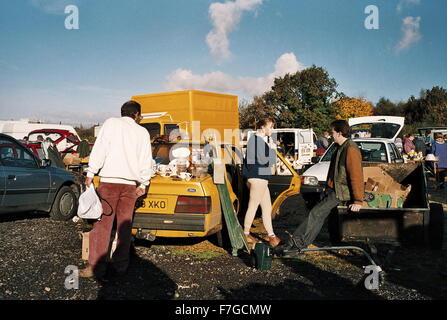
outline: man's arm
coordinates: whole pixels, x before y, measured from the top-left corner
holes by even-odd
[[[347,151],[346,164],[348,182],[350,185],[352,192],[352,199],[354,206],[350,206],[352,211],[358,211],[361,207],[363,203],[364,193],[364,182],[362,164],[362,159],[360,151],[354,147],[349,147]]]

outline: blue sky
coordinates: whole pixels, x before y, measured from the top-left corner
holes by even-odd
[[[235,94],[246,100],[269,89],[274,78],[312,65],[323,66],[337,82],[340,90],[350,96],[363,97],[375,103],[383,96],[397,102],[437,85],[447,88],[447,1],[439,0],[236,0],[229,1],[193,0],[1,0],[0,6],[0,119],[39,119],[47,121],[86,125],[104,121],[107,117],[119,115],[120,106],[133,95],[177,90],[196,89]],[[75,4],[79,10],[79,30],[66,30],[64,7]],[[369,4],[378,7],[379,30],[367,30],[363,23],[368,16],[364,11]]]

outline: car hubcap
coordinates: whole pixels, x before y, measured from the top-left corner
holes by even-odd
[[[60,213],[64,215],[69,215],[71,212],[73,208],[74,204],[74,200],[71,194],[69,193],[64,193],[61,198],[60,201],[59,210],[60,208]]]

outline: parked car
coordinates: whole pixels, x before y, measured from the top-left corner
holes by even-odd
[[[359,138],[353,138],[353,140],[358,146],[362,155],[362,162],[387,163],[405,163],[402,155],[394,143],[394,141],[404,126],[403,117],[379,117],[368,117],[354,118],[349,121],[352,131],[352,136],[359,135]],[[316,163],[304,172],[301,178],[301,192],[306,200],[311,201],[317,199],[326,186],[326,180],[332,155],[337,147],[334,142]]]
[[[28,136],[28,144],[32,147],[31,145],[35,144],[36,145],[41,145],[37,140],[37,136],[42,136],[44,140],[49,137],[53,142],[53,143],[57,148],[59,152],[66,152],[69,148],[72,152],[76,152],[76,146],[79,144],[80,140],[77,135],[67,130],[55,129],[39,129],[30,132]]]
[[[80,185],[79,176],[72,172],[67,171],[61,168],[51,167],[49,160],[41,160],[28,149],[15,139],[5,134],[0,134],[0,214],[29,211],[41,211],[48,212],[53,219],[58,220],[67,220],[73,217],[76,213],[80,189]]]
[[[132,229],[134,235],[138,238],[153,240],[157,237],[205,237],[216,234],[218,239],[222,240],[222,231],[224,224],[220,197],[217,185],[213,181],[212,169],[202,176],[193,178],[189,180],[182,180],[176,177],[164,177],[157,173],[152,179],[147,195],[140,198],[137,203]],[[221,144],[221,151],[227,160],[226,165],[226,182],[235,214],[240,213],[244,214],[248,203],[248,189],[243,181],[242,170],[243,156],[241,151],[235,145]],[[299,193],[300,180],[298,175],[288,162],[278,153],[278,161],[280,165],[277,171],[270,180],[269,185],[272,201],[272,215],[276,216],[282,203],[289,197]],[[182,146],[194,152],[205,149],[205,144],[193,145],[187,143],[154,142],[152,146],[153,157],[159,165],[169,165],[171,148]],[[95,184],[100,179],[96,179]]]

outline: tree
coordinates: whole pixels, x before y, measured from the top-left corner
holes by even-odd
[[[397,104],[392,102],[388,99],[381,97],[377,104],[376,105],[373,109],[373,115],[384,116],[404,116],[404,103],[402,102],[397,103]]]
[[[255,128],[257,122],[263,118],[268,117],[272,118],[276,120],[275,113],[275,109],[272,107],[267,105],[262,97],[255,96],[253,101],[250,105],[245,101],[241,102],[239,106],[239,112],[240,128],[242,129]]]
[[[332,101],[340,95],[336,90],[337,84],[335,79],[329,77],[328,73],[324,68],[313,65],[312,67],[299,71],[294,74],[288,74],[281,78],[276,78],[274,84],[269,92],[265,93],[263,97],[266,104],[272,106],[275,110],[275,115],[279,120],[278,127],[314,128],[317,133],[327,130],[329,124],[333,117]]]
[[[363,98],[354,98],[347,97],[334,102],[335,118],[341,120],[348,120],[349,118],[369,116],[373,115],[373,107],[372,103],[367,101]]]
[[[436,86],[429,90],[421,90],[419,99],[412,96],[409,98],[404,107],[404,113],[408,124],[418,123],[428,125],[445,125],[447,122],[447,90],[441,87]]]
[[[430,90],[426,90],[421,94],[421,98],[425,101],[423,103],[427,111],[425,115],[425,120],[439,126],[443,126],[447,124],[447,90],[441,87],[436,86]]]

